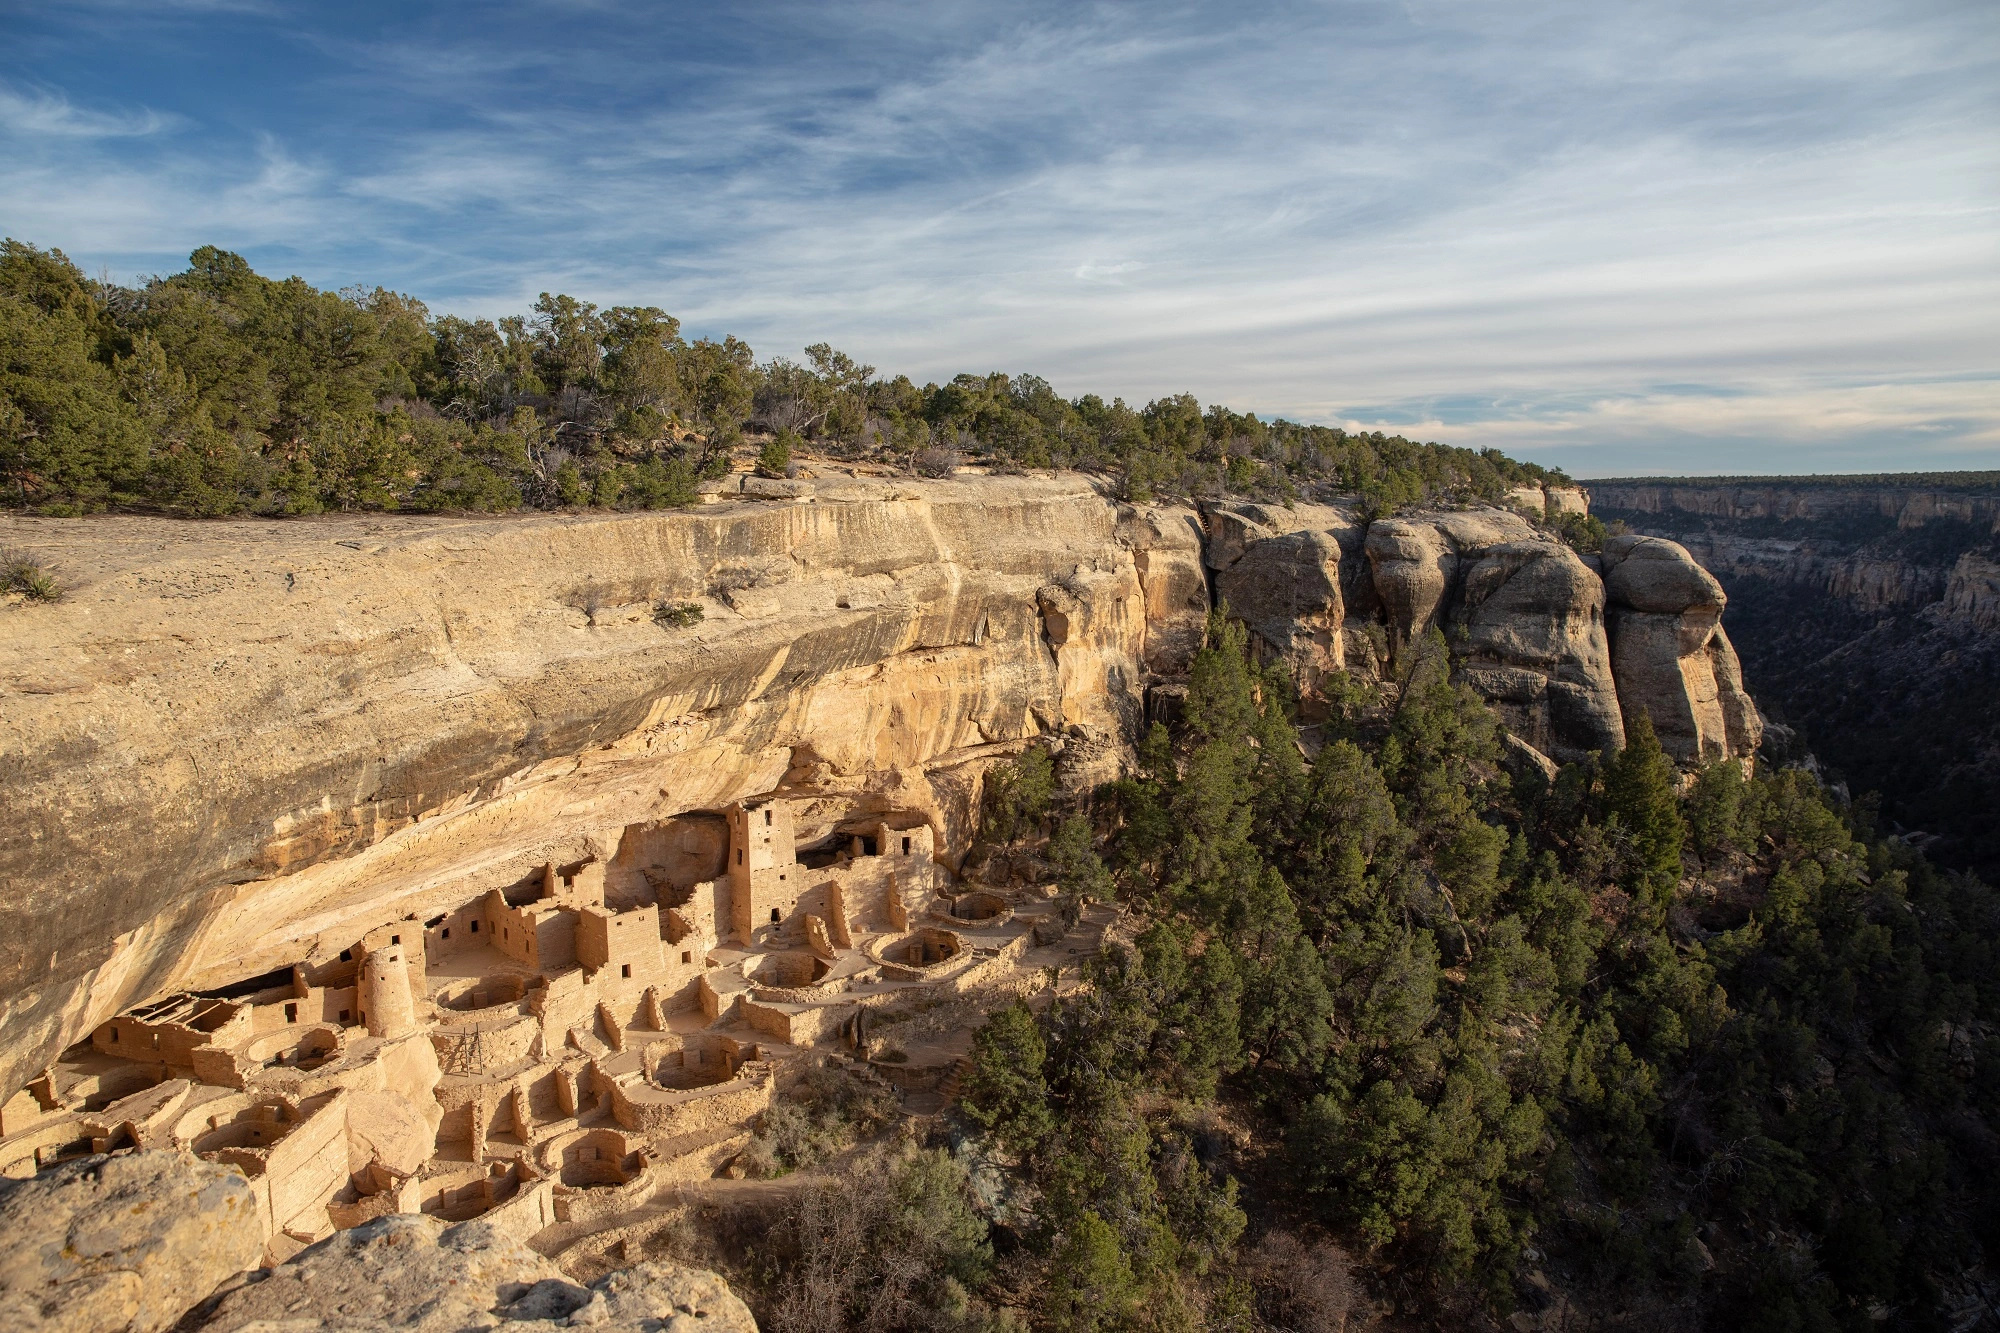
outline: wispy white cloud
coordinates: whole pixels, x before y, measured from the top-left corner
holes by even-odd
[[[79,108],[59,91],[44,88],[11,86],[0,82],[0,133],[44,139],[62,140],[139,137],[157,134],[181,124],[180,118],[149,109],[119,111]]]
[[[780,353],[823,337],[917,379],[992,367],[1036,370],[1064,389],[1142,398],[1183,389],[1242,408],[1556,452],[1579,471],[1654,469],[1656,456],[1764,449],[1776,460],[1924,451],[2000,463],[2000,34],[1976,4],[1838,0],[1826,4],[1248,3],[1238,7],[941,3],[777,4],[740,12],[492,5],[475,25],[442,10],[374,28],[307,29],[273,17],[263,39],[303,75],[254,107],[185,104],[182,133],[83,136],[16,122],[0,101],[0,219],[10,231],[116,265],[214,240],[327,283],[389,281],[446,308],[498,314],[546,289],[671,307],[697,332],[736,331]],[[50,76],[66,110],[110,105]]]

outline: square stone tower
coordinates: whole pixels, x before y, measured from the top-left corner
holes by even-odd
[[[753,942],[758,931],[782,925],[794,914],[803,885],[804,872],[795,861],[794,828],[791,803],[778,799],[751,800],[729,807],[726,813],[730,834],[728,874],[730,889],[730,920],[733,937],[746,946]]]

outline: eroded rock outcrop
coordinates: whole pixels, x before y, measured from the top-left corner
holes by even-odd
[[[179,1152],[160,1151],[88,1157],[64,1163],[24,1181],[0,1183],[0,1328],[57,1333],[155,1333],[170,1328],[226,1278],[257,1265],[265,1236],[249,1182],[240,1174]]]
[[[436,886],[474,874],[510,884],[542,862],[613,856],[623,828],[811,779],[816,789],[926,814],[947,846],[964,847],[977,784],[964,765],[1043,735],[1113,743],[1137,715],[1143,673],[1168,667],[1198,639],[1206,599],[1189,510],[1121,508],[1080,478],[925,482],[820,480],[810,501],[729,502],[686,513],[442,520],[394,517],[190,524],[164,520],[5,520],[5,542],[34,550],[69,589],[57,615],[10,614],[0,629],[0,793],[11,835],[0,842],[0,1078],[16,1090],[98,1023],[151,996],[228,984],[292,963],[377,921],[437,912]],[[693,604],[705,618],[684,629],[656,621],[655,610]]]
[[[1726,599],[1719,583],[1678,544],[1658,538],[1627,535],[1607,539],[1602,555],[1613,656],[1621,706],[1628,719],[1642,710],[1650,715],[1664,750],[1683,763],[1700,763],[1737,754],[1755,753],[1763,725],[1743,686],[1738,659],[1720,623]]]
[[[69,589],[59,607],[11,611],[0,625],[0,792],[15,835],[1,843],[0,973],[0,1075],[28,1120],[50,1109],[19,1092],[62,1049],[153,997],[336,972],[345,951],[384,922],[442,920],[476,892],[514,890],[551,866],[636,863],[683,889],[717,874],[718,812],[753,795],[788,794],[852,823],[870,812],[922,821],[947,869],[970,841],[982,768],[1038,737],[1061,743],[1067,777],[1085,783],[1113,775],[1146,712],[1148,684],[1184,673],[1214,596],[1313,694],[1332,671],[1388,676],[1406,647],[1435,628],[1449,639],[1460,675],[1494,703],[1521,745],[1561,760],[1617,744],[1637,698],[1682,759],[1750,752],[1757,724],[1719,625],[1720,593],[1683,554],[1634,545],[1606,559],[1616,586],[1516,512],[1487,508],[1368,521],[1346,505],[1128,507],[1075,476],[919,482],[838,478],[682,513],[453,519],[345,517],[285,522],[0,519],[0,541],[34,551]],[[835,830],[800,828],[801,847]]]
[[[1770,717],[1788,727],[1790,757],[1815,756],[1829,779],[1880,795],[1884,828],[1916,838],[1941,864],[2000,875],[2000,827],[1990,813],[2000,802],[2000,486],[2000,473],[1951,476],[1592,482],[1600,517],[1679,544],[1722,583],[1729,596],[1728,634]]]
[[[1461,675],[1500,711],[1511,732],[1535,750],[1565,760],[1622,743],[1623,731],[1604,615],[1604,584],[1593,568],[1517,514],[1497,509],[1414,515],[1363,523],[1343,508],[1300,506],[1290,511],[1227,504],[1209,510],[1218,593],[1270,653],[1284,659],[1308,693],[1335,664],[1366,674],[1387,673],[1398,656],[1434,629],[1445,632]]]
[[[478,1220],[447,1227],[428,1217],[400,1215],[382,1218],[339,1233],[223,1296],[201,1327],[205,1333],[258,1333],[282,1327],[288,1333],[371,1333],[375,1330],[402,1330],[408,1333],[458,1333],[466,1329],[504,1328],[513,1333],[554,1333],[554,1329],[587,1327],[613,1333],[757,1333],[752,1313],[718,1276],[708,1271],[652,1260],[607,1275],[587,1288],[570,1282],[555,1265],[500,1229]]]

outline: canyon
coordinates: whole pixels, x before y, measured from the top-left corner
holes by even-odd
[[[188,1152],[251,1180],[245,1215],[267,1267],[411,1213],[523,1240],[613,1215],[664,1184],[725,1173],[788,1063],[833,1060],[932,1109],[950,1093],[963,1034],[939,1033],[926,1050],[887,1040],[869,1021],[916,997],[1005,992],[1102,936],[1106,920],[1061,921],[1046,886],[971,863],[988,770],[1036,744],[1052,751],[1059,783],[1079,793],[1120,774],[1146,724],[1174,710],[1214,607],[1245,623],[1260,655],[1290,670],[1307,724],[1323,716],[1338,672],[1394,690],[1416,655],[1441,650],[1508,727],[1510,763],[1541,771],[1617,745],[1641,711],[1683,768],[1755,755],[1764,729],[1723,621],[1725,588],[1675,541],[1629,534],[1581,556],[1535,520],[1580,498],[1369,517],[1353,504],[1126,505],[1078,474],[922,481],[830,469],[800,481],[731,477],[688,512],[491,518],[334,517],[295,521],[0,518],[0,545],[29,552],[65,587],[62,601],[0,610],[0,789],[10,833],[1,849],[0,1170],[23,1180],[124,1146]]]
[[[2000,840],[1990,813],[2000,804],[2000,473],[1946,477],[1605,480],[1588,483],[1597,516],[1681,545],[1728,590],[1733,632],[1757,698],[1788,742],[1778,757],[1820,763],[1856,796],[1875,792],[1887,823],[1947,865],[2000,875]]]

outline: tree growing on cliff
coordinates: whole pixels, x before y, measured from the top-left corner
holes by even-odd
[[[1990,1246],[1982,1220],[2000,1215],[1982,1137],[1996,1133],[1985,1027],[2000,1024],[2000,899],[1978,881],[1939,873],[1901,843],[1873,843],[1809,773],[1712,766],[1686,792],[1646,718],[1634,713],[1625,749],[1564,770],[1555,783],[1512,783],[1498,769],[1496,724],[1486,708],[1420,655],[1390,718],[1345,722],[1305,768],[1267,762],[1271,690],[1233,636],[1209,643],[1180,726],[1144,738],[1136,771],[1099,800],[1118,891],[1151,918],[1134,956],[1110,950],[1042,1012],[1017,1005],[976,1041],[981,1123],[1033,1125],[1012,1141],[1045,1213],[1034,1261],[1132,1277],[1141,1310],[1229,1309],[1227,1287],[1185,1255],[1228,1253],[1232,1200],[1225,1179],[1176,1175],[1176,1135],[1218,1098],[1236,1122],[1276,1125],[1291,1164],[1268,1188],[1368,1258],[1410,1308],[1505,1315],[1524,1294],[1524,1273],[1563,1274],[1560,1296],[1588,1320],[1642,1309],[1681,1311],[1689,1327],[1875,1327],[1871,1307],[1920,1327]],[[1715,880],[1683,893],[1688,846],[1715,862]],[[1034,1083],[995,1073],[1033,1067]]]
[[[1629,836],[1634,854],[1632,867],[1626,886],[1663,906],[1680,882],[1685,831],[1678,798],[1678,776],[1673,764],[1662,750],[1649,714],[1641,710],[1627,721],[1625,748],[1607,757],[1604,767],[1604,801],[1608,824]]]

